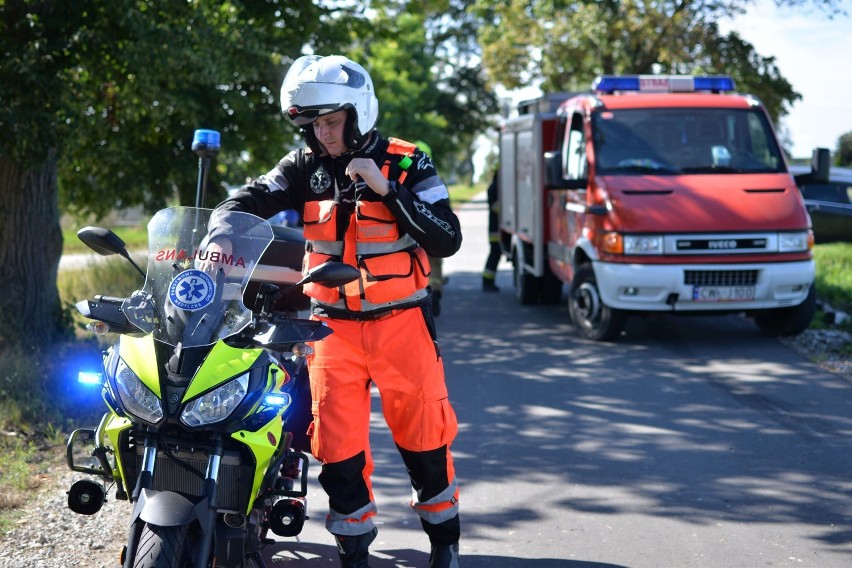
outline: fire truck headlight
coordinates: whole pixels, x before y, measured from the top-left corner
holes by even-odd
[[[630,235],[624,237],[624,253],[627,255],[658,255],[663,253],[663,239],[661,235]]]
[[[779,247],[779,252],[801,252],[809,249],[809,236],[807,231],[801,232],[779,233],[778,237]]]

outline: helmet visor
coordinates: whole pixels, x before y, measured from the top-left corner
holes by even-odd
[[[294,105],[286,109],[286,114],[295,126],[305,126],[315,121],[320,116],[341,110],[348,105],[337,105],[333,106],[325,105],[314,107],[302,107]]]

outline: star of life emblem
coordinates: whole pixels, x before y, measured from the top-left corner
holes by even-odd
[[[205,307],[212,302],[215,291],[215,285],[211,277],[201,270],[191,269],[180,273],[170,284],[168,296],[172,304],[181,309],[189,311],[197,310]]]
[[[324,168],[319,167],[310,178],[310,185],[313,192],[317,194],[321,194],[331,187],[331,178]]]

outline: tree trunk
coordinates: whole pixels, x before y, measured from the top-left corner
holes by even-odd
[[[50,151],[45,162],[28,170],[20,167],[6,156],[0,155],[0,254],[0,269],[3,275],[0,279],[0,344],[17,344],[27,347],[49,345],[56,337],[62,326],[61,309],[57,286],[58,265],[62,252],[62,238],[58,200],[56,151]]]

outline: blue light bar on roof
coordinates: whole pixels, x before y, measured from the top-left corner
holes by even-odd
[[[610,94],[618,91],[653,92],[661,93],[670,92],[690,92],[707,91],[714,92],[733,91],[735,87],[733,79],[727,76],[700,76],[656,75],[627,75],[623,76],[606,75],[596,78],[592,85],[592,89],[597,92]]]

